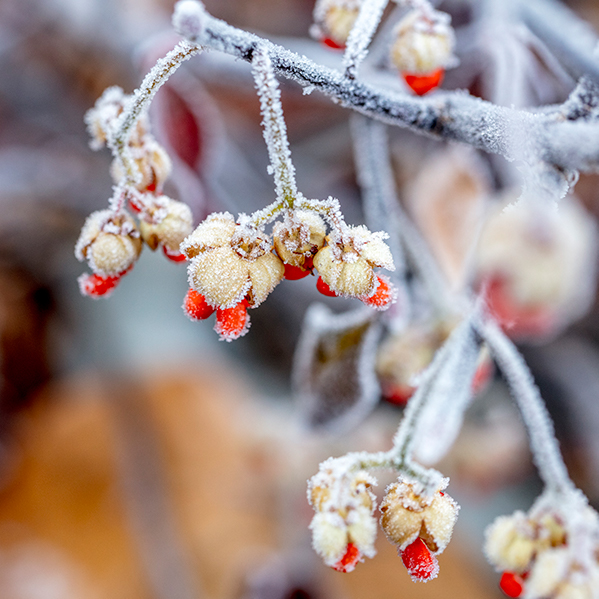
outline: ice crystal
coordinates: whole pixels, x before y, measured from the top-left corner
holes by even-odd
[[[203,4],[197,0],[179,0],[175,5],[172,20],[173,27],[177,33],[191,42],[195,42],[202,34],[205,24],[205,18],[206,14]]]

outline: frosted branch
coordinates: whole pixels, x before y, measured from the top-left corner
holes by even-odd
[[[534,383],[532,375],[523,358],[514,345],[492,320],[478,321],[474,323],[477,331],[486,342],[500,369],[506,378],[529,433],[531,450],[540,475],[548,490],[564,494],[573,490],[574,486],[569,477],[559,449],[552,422],[538,389]]]
[[[367,49],[378,26],[384,11],[388,3],[388,0],[364,0],[361,5],[360,10],[346,42],[346,48],[343,59],[343,63],[346,68],[346,76],[353,78],[356,76],[358,67],[367,55]]]
[[[306,87],[316,89],[331,97],[339,104],[388,124],[404,127],[416,132],[461,142],[490,153],[500,154],[509,160],[545,161],[559,169],[570,170],[593,170],[599,162],[599,125],[576,127],[576,123],[559,122],[552,115],[534,114],[525,111],[500,107],[460,92],[437,93],[426,99],[391,92],[345,77],[339,71],[321,66],[308,59],[250,33],[245,32],[207,14],[205,28],[199,40],[202,44],[247,61],[252,61],[256,48],[261,45],[270,58],[275,72]]]
[[[132,132],[139,119],[148,108],[153,98],[159,89],[182,64],[192,56],[198,53],[203,49],[196,44],[186,41],[181,42],[163,58],[158,61],[151,71],[147,74],[139,88],[134,92],[119,119],[114,134],[109,141],[109,145],[115,157],[120,160],[124,168],[125,176],[123,184],[133,186],[137,182],[139,174],[136,164],[127,147],[128,142]]]
[[[263,133],[268,150],[272,172],[275,182],[276,194],[279,202],[284,203],[291,209],[298,194],[295,178],[295,169],[292,163],[291,158],[281,103],[279,86],[274,74],[271,61],[265,44],[260,44],[253,53],[252,69],[260,100],[262,117]]]

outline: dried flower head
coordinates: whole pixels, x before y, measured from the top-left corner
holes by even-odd
[[[307,259],[311,259],[324,244],[326,233],[326,227],[323,219],[314,212],[298,210],[286,215],[284,220],[276,222],[273,229],[273,236],[274,248],[283,262],[292,266],[303,267]]]
[[[284,274],[284,268],[281,261],[272,251],[272,244],[267,235],[249,225],[237,224],[230,213],[214,213],[199,225],[183,242],[180,249],[191,260],[188,269],[189,286],[204,296],[209,304],[222,309],[233,308],[246,297],[251,306],[258,306],[282,279]]]
[[[376,480],[364,470],[351,471],[347,460],[330,458],[321,464],[319,472],[308,482],[308,499],[316,513],[310,525],[313,536],[313,548],[324,560],[325,564],[345,572],[351,571],[362,556],[373,557],[376,552],[374,548],[377,525],[373,514],[376,504],[376,499],[370,488],[376,484]]]
[[[450,19],[447,14],[437,11],[423,11],[416,9],[405,16],[398,24],[394,33],[394,40],[391,50],[391,61],[401,72],[417,75],[425,75],[450,66],[455,60],[453,53],[455,42],[453,31],[450,25]]]
[[[144,241],[152,250],[156,250],[158,246],[162,246],[171,252],[178,251],[181,243],[192,232],[192,215],[191,210],[187,204],[171,199],[166,196],[159,196],[149,209],[145,211],[139,225],[141,234]]]
[[[80,262],[86,260],[94,273],[103,276],[114,276],[119,275],[131,267],[138,257],[142,248],[142,243],[134,220],[130,215],[123,211],[116,214],[110,210],[103,210],[92,213],[85,222],[75,248],[75,255]]]
[[[393,259],[391,253],[387,245],[383,240],[388,236],[383,232],[371,233],[364,225],[353,227],[347,227],[343,234],[333,233],[326,237],[328,244],[318,251],[314,259],[314,265],[325,283],[337,294],[354,297],[370,297],[375,293],[378,283],[373,267],[383,267],[389,270],[394,270]]]
[[[457,517],[459,506],[451,497],[441,491],[447,484],[448,480],[444,479],[441,487],[431,496],[424,494],[420,484],[402,479],[390,486],[380,507],[382,527],[388,539],[398,546],[398,551],[403,551],[418,538],[422,539],[427,548],[434,554],[439,554],[444,550],[449,542]]]

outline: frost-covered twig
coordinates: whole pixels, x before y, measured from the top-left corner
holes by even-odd
[[[558,168],[592,170],[599,162],[599,126],[587,125],[578,128],[575,123],[558,123],[551,117],[497,106],[462,92],[439,93],[427,100],[388,92],[356,80],[350,80],[335,70],[318,65],[308,59],[206,14],[205,28],[198,40],[201,44],[251,62],[257,45],[263,44],[269,55],[275,72],[304,86],[318,90],[330,96],[341,105],[392,125],[406,127],[414,131],[465,143],[488,152],[502,155],[509,160],[546,161]]]
[[[378,26],[384,11],[388,3],[388,0],[364,0],[361,5],[359,13],[347,39],[345,53],[343,59],[343,63],[346,68],[345,75],[350,78],[355,78],[359,65],[363,61],[367,54],[367,48]]]
[[[108,145],[112,150],[115,158],[121,161],[125,172],[124,185],[134,186],[140,176],[135,161],[128,150],[127,145],[130,136],[139,118],[147,109],[154,96],[160,88],[180,66],[184,62],[203,49],[196,44],[185,40],[179,44],[163,58],[159,60],[151,71],[147,74],[139,88],[135,91],[118,120],[113,134],[108,140]]]
[[[367,212],[374,198],[379,198],[380,206],[384,215],[386,229],[390,234],[389,245],[393,254],[403,258],[403,247],[427,291],[431,302],[441,313],[449,312],[449,294],[446,282],[425,242],[397,200],[393,175],[387,135],[384,124],[362,117],[357,117],[352,121],[354,129],[354,150],[359,182],[365,191],[365,208]],[[400,269],[402,262],[396,260],[396,268]],[[383,225],[372,226],[376,228]]]
[[[295,179],[295,168],[291,160],[285,122],[281,106],[279,86],[274,76],[271,61],[265,46],[261,45],[253,53],[252,68],[257,90],[260,98],[264,139],[266,143],[270,160],[270,166],[275,182],[275,189],[278,201],[285,204],[289,209],[293,209],[294,203],[298,196],[298,192]]]
[[[478,332],[485,341],[507,380],[515,400],[521,412],[529,433],[531,450],[540,475],[548,491],[559,493],[567,493],[575,488],[569,477],[555,437],[553,424],[530,372],[523,358],[514,345],[501,330],[495,322],[489,319],[475,321],[475,325]]]

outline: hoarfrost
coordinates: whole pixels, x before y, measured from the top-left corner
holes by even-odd
[[[191,42],[195,42],[202,35],[205,24],[206,16],[204,5],[197,0],[179,0],[175,5],[172,20],[173,27],[177,33]]]

